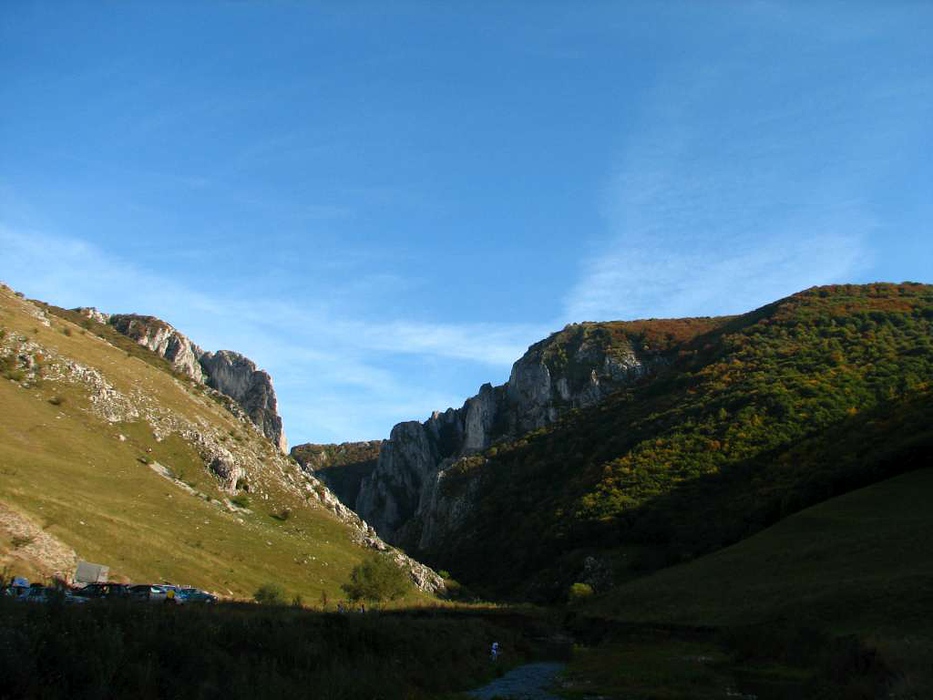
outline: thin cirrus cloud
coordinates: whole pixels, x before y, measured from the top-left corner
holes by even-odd
[[[549,330],[543,326],[528,324],[505,325],[501,324],[431,324],[397,321],[379,326],[363,328],[355,324],[355,329],[363,336],[366,347],[394,352],[424,354],[497,366],[509,365],[523,354],[531,342],[543,336]]]
[[[372,321],[345,316],[326,302],[309,302],[306,307],[292,300],[227,298],[221,293],[204,293],[174,279],[152,273],[81,240],[0,226],[0,243],[4,250],[4,282],[22,292],[65,307],[94,305],[106,312],[132,312],[155,315],[170,323],[206,350],[233,349],[250,357],[273,376],[287,433],[301,441],[386,438],[392,425],[405,420],[426,418],[431,412],[459,404],[489,378],[501,375],[545,329],[527,325],[467,324],[436,324],[399,319]],[[421,372],[405,372],[401,382],[398,364],[423,367]],[[433,380],[438,372],[445,374],[443,382]]]
[[[661,317],[705,316],[740,313],[812,285],[845,280],[852,270],[858,268],[865,255],[861,242],[850,235],[828,233],[803,239],[791,234],[754,245],[743,251],[721,249],[716,251],[691,249],[662,253],[651,246],[639,248],[618,244],[615,249],[588,261],[584,268],[583,277],[572,292],[568,305],[567,316],[581,320],[626,319]]]
[[[862,196],[884,144],[873,143],[870,150],[847,111],[874,109],[875,104],[839,99],[829,109],[805,93],[795,106],[780,102],[741,64],[687,68],[660,81],[646,104],[641,118],[616,158],[617,166],[603,193],[604,232],[593,238],[578,267],[578,278],[564,297],[564,316],[571,321],[728,314],[742,312],[812,285],[850,280],[866,267],[871,257],[870,239],[877,220]],[[736,92],[764,90],[754,108],[736,99]],[[783,84],[789,76],[778,74],[772,79]]]
[[[51,236],[33,231],[21,232],[0,225],[0,241],[10,264],[7,282],[15,288],[42,289],[49,301],[63,305],[107,302],[107,312],[165,313],[165,319],[195,338],[200,325],[208,339],[223,343],[224,337],[217,329],[233,319],[252,329],[263,329],[270,335],[275,329],[292,331],[296,339],[295,346],[302,348],[296,359],[314,360],[326,357],[297,341],[315,337],[359,350],[435,356],[497,366],[514,361],[545,328],[529,324],[436,324],[398,319],[376,322],[343,318],[324,302],[311,303],[304,309],[299,303],[274,300],[241,301],[199,292],[165,277],[138,269],[133,264],[106,254],[91,244],[77,239]],[[196,319],[203,314],[223,319],[223,323],[214,324]],[[120,289],[118,308],[113,308],[114,288]]]

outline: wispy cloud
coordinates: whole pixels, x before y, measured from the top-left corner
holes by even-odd
[[[499,366],[511,364],[526,350],[530,339],[534,339],[546,331],[542,326],[529,324],[504,325],[496,324],[436,324],[396,321],[378,326],[352,324],[346,330],[363,338],[366,346],[375,349],[398,353],[413,353]]]
[[[0,246],[4,251],[0,279],[21,292],[66,307],[93,305],[107,312],[136,312],[160,316],[207,350],[232,349],[247,355],[272,374],[287,432],[291,439],[324,441],[387,437],[395,422],[426,418],[432,411],[462,404],[484,381],[501,381],[512,362],[549,329],[527,325],[465,324],[435,324],[398,318],[375,321],[351,317],[322,300],[304,305],[295,299],[253,298],[246,300],[219,291],[198,289],[185,282],[151,273],[129,261],[115,257],[81,240],[0,226]]]
[[[861,133],[866,115],[853,119],[854,104],[839,92],[851,86],[815,89],[786,104],[786,82],[800,77],[777,72],[769,78],[737,61],[687,67],[661,78],[634,132],[628,135],[604,194],[605,231],[592,239],[579,267],[579,277],[564,300],[566,320],[705,315],[741,312],[811,285],[851,280],[870,260],[869,239],[878,222],[862,196],[866,179],[883,148],[875,143],[867,150]]]
[[[652,317],[676,317],[740,313],[812,285],[843,281],[864,262],[865,253],[860,239],[847,232],[842,234],[822,233],[802,239],[796,234],[778,235],[742,249],[701,249],[691,246],[678,250],[662,251],[650,246],[629,249],[623,244],[585,262],[582,278],[571,293],[566,314],[570,318],[581,320],[628,319]]]

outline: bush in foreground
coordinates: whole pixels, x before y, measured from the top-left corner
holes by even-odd
[[[350,581],[342,585],[342,589],[352,601],[367,600],[376,603],[388,600],[395,600],[404,596],[411,589],[407,574],[387,555],[377,555],[368,559],[354,568],[351,573]]]

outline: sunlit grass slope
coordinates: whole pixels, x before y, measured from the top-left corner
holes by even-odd
[[[279,455],[251,425],[232,415],[205,390],[103,340],[82,327],[44,312],[4,287],[0,291],[0,346],[5,347],[4,371],[0,381],[0,526],[0,564],[12,572],[41,577],[53,570],[42,543],[56,542],[79,558],[111,566],[111,578],[139,581],[169,581],[196,585],[230,596],[248,597],[260,584],[273,582],[313,603],[325,593],[332,599],[340,596],[340,585],[366,553],[353,542],[354,533],[314,498],[315,483],[306,478],[295,463]],[[237,496],[223,491],[220,481],[207,469],[193,434],[210,436],[238,458],[250,490]],[[28,356],[26,372],[20,356]],[[231,498],[246,507],[233,507]]]

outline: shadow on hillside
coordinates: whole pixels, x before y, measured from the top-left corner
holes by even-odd
[[[708,553],[742,540],[801,510],[832,498],[901,474],[933,465],[933,397],[922,396],[891,406],[882,406],[872,411],[845,419],[832,428],[795,445],[783,447],[732,467],[727,471],[683,482],[668,493],[649,500],[631,513],[624,533],[626,540],[648,545],[643,559],[634,565],[638,572],[645,573]],[[901,436],[895,441],[890,440],[892,435]]]

